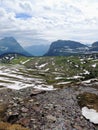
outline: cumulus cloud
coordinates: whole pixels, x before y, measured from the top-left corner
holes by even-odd
[[[13,36],[19,40],[24,47],[28,44],[35,44],[31,42],[35,40],[33,39],[41,39],[46,40],[51,42],[52,41],[59,39],[66,39],[77,40],[86,43],[90,43],[97,40],[98,28],[98,1],[96,0],[84,0],[86,1],[80,0],[69,0],[42,0],[44,1],[38,0],[0,0],[0,38],[4,37],[5,36]]]

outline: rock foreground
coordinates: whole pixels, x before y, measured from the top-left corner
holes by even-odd
[[[90,84],[86,85],[80,84],[72,86],[74,85],[65,86],[64,88],[53,91],[45,92],[38,91],[34,91],[33,88],[29,88],[23,89],[18,91],[9,89],[4,89],[0,90],[0,120],[4,122],[7,122],[11,124],[18,124],[28,129],[33,130],[96,130],[98,129],[97,125],[95,125],[84,118],[82,115],[80,106],[78,105],[77,96],[78,95],[84,92],[88,92],[97,94],[98,96],[97,85],[93,87],[94,86]],[[17,130],[19,129],[14,129]]]

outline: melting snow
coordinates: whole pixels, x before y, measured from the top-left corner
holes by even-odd
[[[46,66],[48,63],[44,63],[44,64],[39,65],[41,66],[36,66],[36,68],[40,69]]]
[[[75,76],[71,77],[66,78],[68,79],[73,79],[84,78],[81,76]]]
[[[15,82],[13,83],[15,84],[10,84],[6,87],[8,88],[18,90],[29,87],[34,87],[34,84],[28,84],[21,82],[17,82],[19,81]]]
[[[64,78],[62,77],[55,77],[55,80],[58,80]]]
[[[89,75],[91,73],[89,71],[84,69],[83,71],[85,72],[81,73],[79,74],[81,75]]]
[[[48,68],[44,70],[45,72],[49,71],[49,68]]]
[[[95,123],[93,124],[98,124],[98,112],[95,111],[97,110],[91,109],[86,108],[88,107],[83,107],[82,110],[82,114],[85,118],[91,120],[89,121]]]
[[[90,74],[90,72],[86,70],[85,69],[83,74]]]
[[[73,76],[73,79],[84,78],[81,76]]]
[[[80,59],[80,61],[84,61],[84,59]]]
[[[81,63],[81,64],[85,64],[87,62],[84,61],[82,62]]]
[[[96,66],[96,63],[92,65],[93,68],[97,67]]]
[[[78,68],[80,66],[76,65],[74,66]]]
[[[30,59],[27,60],[23,62],[24,61],[19,62],[24,65],[26,63],[30,61]]]
[[[71,81],[67,82],[60,82],[56,84],[58,85],[60,85],[63,84],[61,85],[71,83]]]
[[[56,69],[55,67],[55,71],[58,71],[57,67]]]
[[[38,85],[34,86],[34,88],[42,90],[50,91],[53,90],[57,90],[55,89],[54,88],[52,85],[48,85],[40,84],[42,85]]]
[[[91,78],[90,80],[82,81],[82,83],[91,83]]]
[[[24,88],[31,87],[39,89],[45,90],[49,91],[47,90],[54,90],[53,86],[51,86],[43,84],[44,83],[43,79],[37,78],[33,78],[31,73],[31,75],[29,74],[27,74],[27,72],[26,68],[21,68],[22,70],[20,73],[20,67],[22,66],[18,66],[14,65],[16,66],[6,66],[8,67],[4,66],[2,66],[4,67],[0,66],[0,81],[1,79],[0,84],[0,86],[4,86],[5,89],[5,87],[7,88],[16,89],[14,90],[19,90]]]
[[[93,79],[89,79],[89,80],[82,81],[82,83],[88,83],[88,84],[92,82],[93,81],[98,81],[98,79],[94,78]]]
[[[88,58],[88,60],[93,60],[93,58]]]

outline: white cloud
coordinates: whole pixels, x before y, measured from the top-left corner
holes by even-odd
[[[84,0],[86,1],[80,0],[69,0],[42,0],[44,1],[38,0],[0,0],[0,36],[1,38],[5,36],[13,36],[22,42],[23,41],[23,45],[30,44],[32,44],[33,39],[45,39],[51,41],[59,39],[69,39],[76,40],[84,42],[88,42],[90,43],[96,40],[97,40],[98,30],[98,1],[96,0]]]

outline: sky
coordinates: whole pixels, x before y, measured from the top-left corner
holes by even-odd
[[[98,40],[98,0],[0,0],[0,38],[12,36],[16,38],[20,43],[21,45],[26,46],[32,45],[36,43],[36,44],[40,44],[40,42],[46,44],[48,44],[56,40],[62,39],[63,40],[73,40],[81,42],[85,44],[88,44]]]

